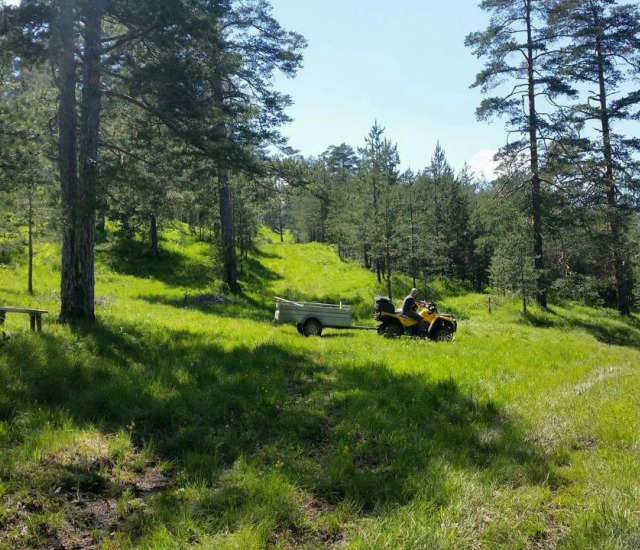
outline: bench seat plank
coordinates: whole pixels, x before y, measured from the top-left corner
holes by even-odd
[[[19,308],[0,306],[0,325],[4,325],[7,312],[8,313],[24,313],[29,314],[30,320],[30,327],[32,331],[42,331],[42,315],[48,313],[48,311],[44,310],[28,308]]]
[[[48,310],[43,310],[27,308],[19,308],[0,306],[0,311],[20,313],[39,314],[44,314],[48,313]]]

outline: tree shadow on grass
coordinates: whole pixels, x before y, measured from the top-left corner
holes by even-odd
[[[640,348],[640,321],[633,316],[623,317],[599,316],[596,309],[592,318],[587,320],[573,316],[565,315],[552,311],[546,313],[528,312],[524,317],[527,323],[540,328],[554,328],[560,330],[567,327],[571,329],[578,328],[582,329],[593,336],[599,341],[609,345],[613,345]]]
[[[381,364],[371,364],[342,371],[332,390],[336,396],[330,408],[335,424],[332,431],[334,444],[329,456],[326,480],[333,482],[332,493],[356,502],[367,510],[389,504],[403,503],[424,492],[424,483],[428,484],[428,498],[443,502],[446,492],[439,482],[445,482],[449,468],[483,472],[498,481],[506,484],[544,483],[549,469],[541,455],[526,441],[521,427],[491,402],[482,403],[461,391],[457,383],[452,379],[433,382],[416,375],[397,375]]]
[[[571,320],[570,323],[574,326],[582,328],[592,335],[599,341],[606,344],[611,345],[632,347],[640,350],[640,328],[635,324],[629,320],[621,320],[613,324],[609,324],[599,323],[596,318],[591,322],[580,320]]]
[[[282,256],[276,252],[272,253],[267,252],[259,247],[255,245],[251,250],[251,255],[257,257],[261,258],[274,259],[282,258]]]
[[[220,301],[200,300],[201,296],[185,294],[182,298],[173,299],[163,294],[147,295],[142,295],[137,298],[156,305],[164,305],[173,307],[183,310],[194,310],[203,313],[228,318],[240,318],[258,321],[271,321],[274,317],[275,305],[273,299],[266,296],[262,299],[257,299],[241,290],[230,297],[221,297]]]
[[[124,244],[111,248],[108,254],[100,255],[103,261],[116,273],[133,276],[143,279],[151,278],[162,282],[170,286],[204,288],[214,280],[214,270],[210,263],[193,259],[186,255],[176,251],[162,250],[159,256],[154,256],[143,243],[135,241],[128,241]]]
[[[227,301],[216,302],[198,301],[198,295],[186,295],[181,298],[170,298],[163,294],[147,295],[142,295],[138,297],[153,304],[166,305],[182,309],[188,309],[223,317],[243,318],[260,321],[269,321],[274,318],[275,306],[275,296],[269,295],[269,285],[260,285],[251,293],[251,287],[247,286],[247,293],[242,288]],[[295,296],[299,301],[332,304],[352,305],[352,323],[362,325],[366,319],[366,325],[375,326],[371,321],[373,313],[373,299],[370,306],[359,302],[348,304],[340,297],[336,295],[307,295],[303,297]]]
[[[249,287],[263,290],[268,288],[271,283],[282,278],[282,276],[267,268],[259,261],[251,257],[242,261],[242,271],[240,274],[240,280]]]
[[[536,447],[526,439],[519,421],[490,401],[481,401],[463,391],[454,380],[431,381],[418,374],[397,374],[381,363],[324,365],[312,354],[296,352],[272,343],[229,349],[225,342],[203,339],[201,334],[171,330],[146,333],[131,325],[110,326],[99,322],[93,328],[76,328],[75,343],[45,333],[40,337],[38,352],[17,344],[5,348],[14,366],[12,371],[0,371],[8,397],[0,408],[0,417],[11,425],[31,409],[66,410],[77,426],[91,424],[108,433],[134,426],[133,437],[140,446],[151,441],[157,457],[173,462],[182,482],[195,480],[214,490],[202,493],[197,505],[198,513],[215,519],[235,512],[237,519],[215,529],[231,530],[252,519],[241,512],[259,499],[256,483],[227,475],[241,463],[266,476],[276,471],[292,485],[311,495],[321,508],[349,501],[363,513],[406,503],[419,496],[444,505],[454,498],[447,477],[452,470],[480,474],[506,486],[549,483],[549,467]],[[175,489],[170,487],[162,499],[167,508],[183,506]],[[286,515],[274,520],[282,531],[294,528],[294,519]],[[149,524],[142,517],[140,529]]]
[[[549,316],[549,313],[539,313],[528,311],[522,314],[522,321],[532,326],[539,328],[550,328],[557,327],[557,320],[555,320]],[[558,314],[553,313],[554,316]]]

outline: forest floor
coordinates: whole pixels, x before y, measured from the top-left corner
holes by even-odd
[[[40,245],[36,256],[35,297],[27,295],[25,265],[10,262],[0,265],[0,305],[47,308],[42,333],[30,333],[26,316],[8,316],[0,338],[0,549],[319,548],[387,549],[640,548],[640,317],[620,318],[615,311],[554,303],[550,311],[533,310],[523,317],[516,300],[466,292],[457,286],[428,282],[425,297],[459,317],[459,328],[453,343],[381,338],[375,331],[326,330],[321,338],[299,336],[294,326],[273,325],[274,295],[301,300],[352,303],[357,324],[372,324],[374,295],[387,293],[370,272],[338,258],[333,249],[325,245],[284,243],[265,230],[241,268],[240,291],[230,294],[215,280],[210,249],[179,228],[165,233],[161,258],[151,258],[139,244],[116,245],[107,240],[98,246],[96,277],[97,322],[89,327],[56,324],[59,307],[59,251],[54,245]],[[410,280],[396,279],[396,303],[410,290]]]

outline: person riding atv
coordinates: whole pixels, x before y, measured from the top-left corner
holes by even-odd
[[[396,309],[389,297],[378,296],[375,301],[374,308],[374,318],[381,323],[377,327],[378,333],[386,337],[398,337],[404,334],[412,336],[423,337],[438,341],[451,340],[457,329],[457,319],[451,314],[438,312],[436,303],[415,300],[416,296],[412,296],[418,306],[423,308],[415,315],[420,315],[425,327],[421,329],[418,320],[405,314],[402,309]],[[410,299],[407,305],[411,305]]]
[[[417,329],[418,333],[423,333],[426,331],[425,322],[421,315],[417,312],[419,306],[425,307],[426,303],[427,302],[417,299],[418,292],[418,288],[412,288],[410,294],[404,299],[402,307],[402,314],[407,317],[415,320],[418,324]]]

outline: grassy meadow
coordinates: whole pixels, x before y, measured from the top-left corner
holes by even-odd
[[[162,257],[152,258],[139,243],[116,246],[108,240],[97,247],[95,326],[57,325],[59,305],[59,251],[54,245],[38,245],[34,297],[26,293],[26,267],[20,263],[0,264],[0,305],[47,308],[42,333],[30,333],[27,315],[8,314],[0,338],[0,548],[211,549],[313,548],[388,549],[640,548],[640,317],[620,318],[614,311],[553,304],[551,313],[534,309],[524,318],[517,302],[433,284],[425,296],[459,317],[459,328],[453,343],[381,338],[375,331],[326,330],[321,338],[302,338],[293,326],[273,326],[274,296],[303,300],[352,303],[358,324],[372,324],[373,296],[385,293],[373,274],[342,260],[327,245],[284,243],[264,229],[250,257],[241,263],[241,291],[231,295],[216,281],[209,247],[178,227],[164,234]],[[410,280],[395,280],[396,303],[410,289]]]

